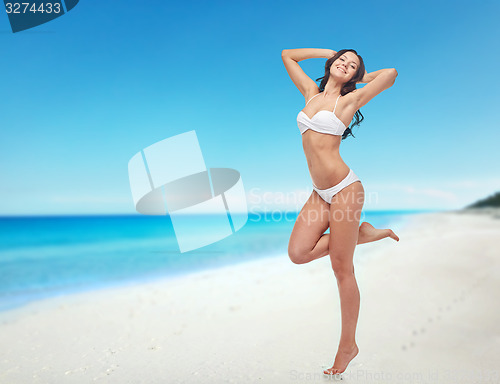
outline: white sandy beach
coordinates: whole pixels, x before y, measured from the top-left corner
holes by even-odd
[[[256,261],[194,274],[188,277],[97,291],[44,300],[15,310],[0,313],[0,383],[87,383],[96,381],[106,383],[282,383],[339,381],[324,376],[321,371],[332,366],[340,335],[340,307],[336,282],[328,256],[305,265],[292,264],[285,251],[282,257]],[[419,215],[399,232],[400,243],[387,239],[357,246],[354,260],[361,301],[357,335],[359,353],[343,375],[343,383],[500,383],[500,310],[497,304],[500,285],[500,213],[478,214],[472,211],[467,213],[432,213]]]

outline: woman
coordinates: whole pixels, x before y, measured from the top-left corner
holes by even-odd
[[[359,308],[360,296],[354,273],[353,258],[356,245],[375,241],[387,237],[400,241],[391,229],[377,229],[367,222],[359,223],[364,200],[364,189],[360,180],[342,159],[339,153],[340,142],[350,134],[349,124],[356,113],[356,121],[354,125],[359,124],[359,109],[380,93],[394,84],[397,74],[395,68],[383,69],[370,73],[366,72],[362,58],[352,49],[344,49],[338,52],[328,49],[317,49],[308,48],[282,50],[282,58],[287,71],[293,82],[305,98],[306,105],[296,118],[302,135],[302,143],[313,184],[313,191],[298,216],[290,237],[288,248],[289,257],[294,263],[301,264],[329,255],[340,294],[342,328],[339,346],[332,368],[323,372],[328,375],[343,373],[349,363],[358,353],[355,337]],[[325,73],[319,86],[303,72],[298,62],[309,58],[326,58]],[[367,83],[364,87],[356,90],[356,83]],[[324,233],[330,226],[330,234]]]

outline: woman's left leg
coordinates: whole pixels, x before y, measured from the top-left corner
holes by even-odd
[[[332,266],[337,282],[340,298],[342,327],[339,346],[333,367],[323,373],[329,374],[342,373],[350,362],[358,353],[358,348],[355,341],[355,336],[360,304],[360,296],[354,272],[353,257],[359,234],[359,223],[364,202],[364,189],[360,181],[356,181],[343,189],[332,198],[330,209],[330,227],[329,250]]]

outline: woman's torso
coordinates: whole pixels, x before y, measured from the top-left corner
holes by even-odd
[[[345,121],[351,121],[355,111],[349,111],[345,106],[345,96],[339,96],[336,102],[324,99],[320,94],[310,96],[305,108],[299,114],[303,113],[302,120],[313,120],[317,117],[323,119],[326,123],[331,122],[332,127],[336,134],[318,132],[312,129],[306,129],[302,136],[302,143],[312,181],[320,189],[326,189],[339,183],[349,173],[349,168],[340,156],[339,149],[342,137],[341,133],[346,129]],[[316,116],[320,111],[324,116]],[[351,112],[352,116],[346,116]],[[311,101],[313,97],[317,100]]]

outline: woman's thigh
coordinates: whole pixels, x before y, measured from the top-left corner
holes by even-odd
[[[335,271],[353,272],[353,257],[355,248],[358,240],[359,228],[359,224],[364,203],[364,189],[360,181],[356,181],[343,189],[332,198],[330,209],[330,226],[329,249],[332,266]]]
[[[288,250],[289,256],[293,259],[299,259],[303,257],[314,248],[319,239],[329,227],[329,219],[330,205],[326,203],[314,190],[308,199],[298,215],[291,234],[288,246]]]

